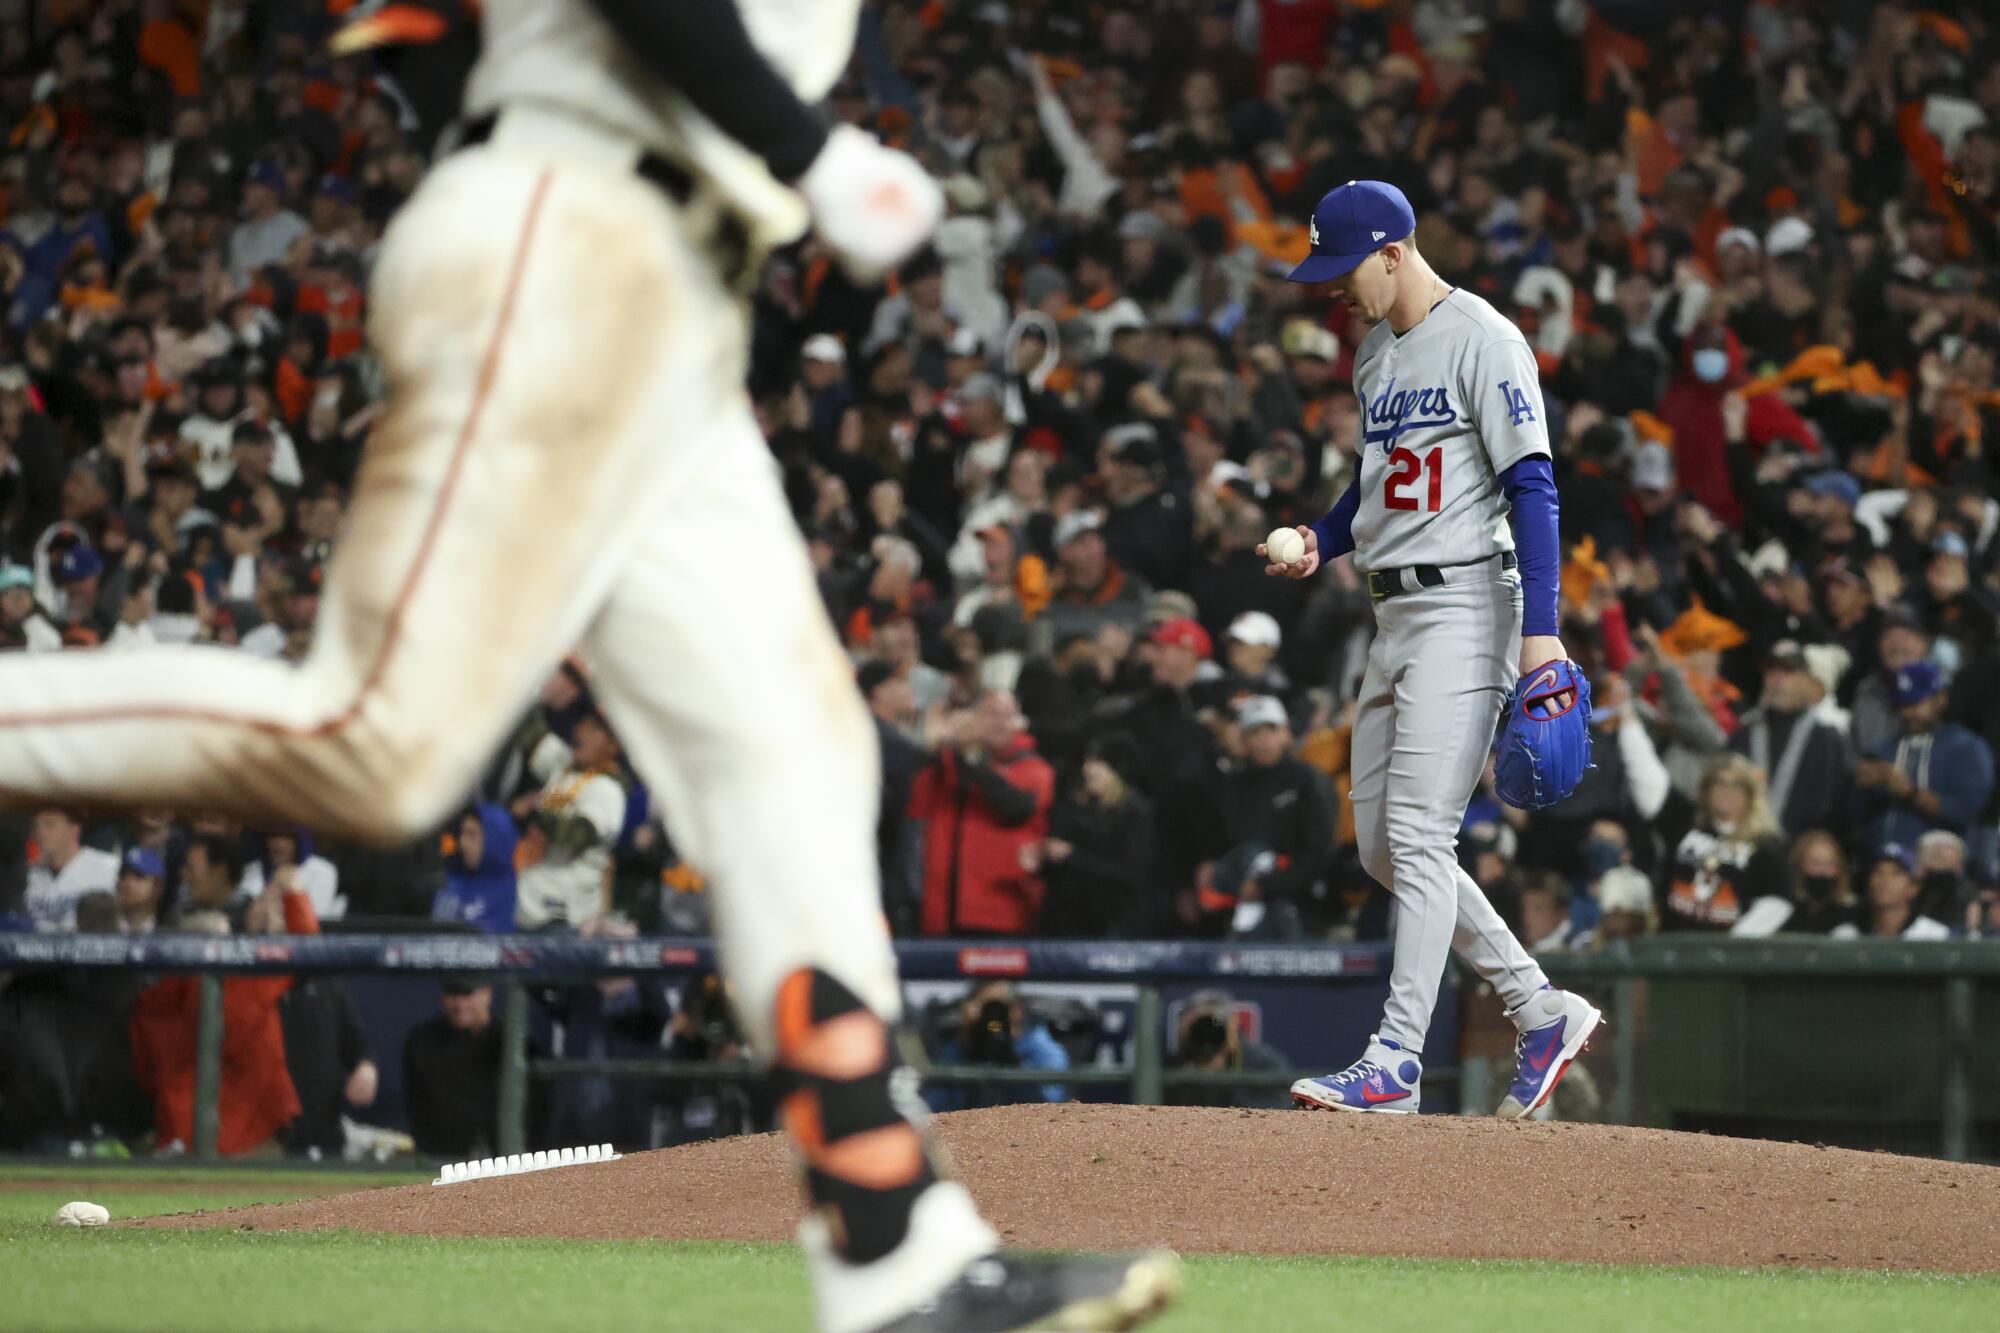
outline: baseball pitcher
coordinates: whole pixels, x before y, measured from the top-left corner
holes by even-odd
[[[1301,579],[1350,550],[1374,601],[1376,628],[1357,705],[1351,797],[1363,866],[1395,897],[1396,915],[1391,991],[1379,1031],[1359,1060],[1339,1073],[1294,1084],[1296,1103],[1326,1109],[1408,1113],[1419,1108],[1422,1050],[1449,951],[1454,948],[1498,991],[1519,1031],[1517,1074],[1498,1114],[1519,1118],[1541,1106],[1602,1017],[1581,997],[1555,990],[1456,859],[1455,840],[1518,675],[1534,673],[1544,686],[1573,679],[1558,633],[1557,499],[1535,360],[1520,332],[1479,296],[1451,287],[1414,248],[1415,217],[1403,193],[1383,181],[1353,181],[1331,191],[1317,204],[1310,227],[1312,251],[1289,276],[1338,298],[1371,328],[1356,351],[1352,378],[1363,414],[1363,442],[1352,486],[1317,524],[1299,527],[1305,554],[1266,571]],[[1535,706],[1582,721],[1588,710],[1575,689],[1553,701],[1538,687]]]
[[[713,873],[718,939],[750,1043],[773,1057],[783,1120],[803,1165],[813,1212],[803,1229],[822,1327],[829,1331],[1127,1327],[1168,1301],[1177,1279],[1171,1256],[1036,1258],[1005,1254],[961,1187],[939,1177],[925,1131],[892,1088],[899,987],[875,878],[876,742],[745,394],[748,310],[739,294],[765,251],[811,227],[855,268],[881,271],[916,250],[940,218],[940,193],[918,164],[849,126],[828,130],[812,109],[850,59],[859,0],[487,0],[460,135],[389,228],[373,278],[371,337],[392,389],[357,480],[350,529],[327,572],[313,652],[298,669],[211,647],[16,657],[0,665],[0,796],[11,801],[213,808],[262,824],[308,823],[343,837],[397,843],[433,828],[461,797],[538,684],[579,641],[602,705],[691,857]]]

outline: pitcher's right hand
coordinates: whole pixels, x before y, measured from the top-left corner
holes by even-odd
[[[1317,535],[1310,525],[1298,525],[1297,530],[1303,537],[1305,548],[1301,558],[1289,564],[1273,560],[1268,563],[1265,573],[1269,575],[1280,575],[1295,579],[1308,578],[1320,569],[1320,558]],[[1270,558],[1266,544],[1260,543],[1255,547],[1256,554]]]

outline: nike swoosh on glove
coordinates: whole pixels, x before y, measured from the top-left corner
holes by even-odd
[[[818,233],[861,277],[878,275],[905,260],[929,238],[943,216],[943,197],[939,186],[913,157],[885,146],[864,131],[845,125],[834,128],[817,158],[797,183],[810,209]]]
[[[1495,791],[1505,802],[1522,810],[1539,810],[1553,806],[1571,794],[1592,762],[1591,693],[1588,678],[1574,662],[1562,660],[1545,663],[1519,681],[1510,697],[1506,718],[1495,752]]]

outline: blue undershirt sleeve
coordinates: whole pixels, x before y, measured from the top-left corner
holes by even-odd
[[[1549,457],[1538,454],[1521,459],[1501,473],[1500,480],[1511,504],[1510,520],[1523,587],[1524,605],[1523,636],[1553,636],[1559,633],[1558,605],[1560,554],[1558,494]]]
[[[1360,499],[1360,472],[1357,466],[1353,480],[1349,487],[1328,513],[1311,526],[1316,535],[1320,558],[1322,565],[1354,549],[1352,526],[1357,513]]]

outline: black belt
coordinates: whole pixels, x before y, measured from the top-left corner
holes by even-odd
[[[750,235],[740,216],[718,200],[711,234],[699,240],[710,250],[727,284],[734,287],[745,277],[751,254]],[[636,176],[657,187],[683,209],[693,204],[702,183],[688,168],[651,149],[643,151],[634,168]],[[463,122],[457,147],[464,148],[485,144],[493,137],[501,112],[492,112]]]
[[[1440,567],[1432,565],[1417,565],[1403,568],[1368,572],[1367,585],[1370,596],[1377,601],[1425,588],[1434,588],[1445,583],[1445,575]],[[1518,562],[1514,551],[1500,553],[1501,570],[1517,569]],[[1454,565],[1443,568],[1463,568],[1467,565]],[[1482,560],[1465,563],[1470,564],[1486,563]]]

